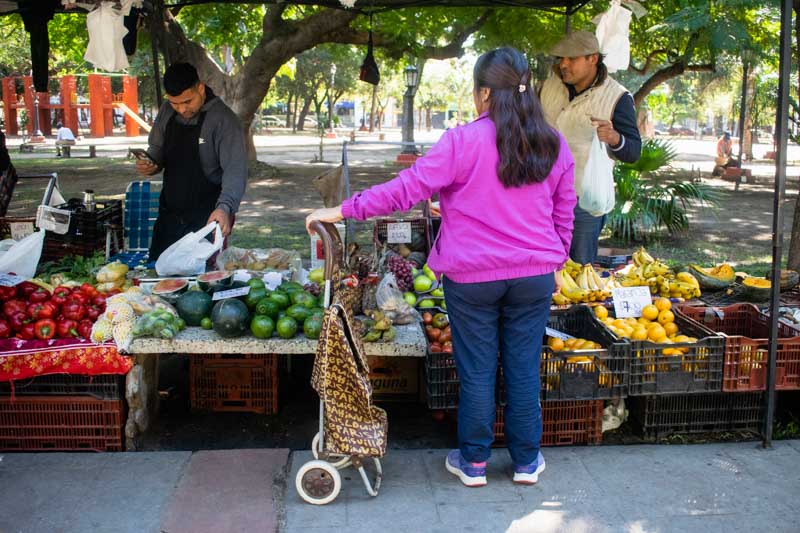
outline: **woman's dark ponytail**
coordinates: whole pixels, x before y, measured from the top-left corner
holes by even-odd
[[[515,49],[506,47],[485,53],[478,60],[474,69],[475,90],[490,88],[489,115],[495,125],[497,133],[496,142],[500,160],[497,171],[499,177],[506,189],[545,181],[559,155],[560,143],[558,135],[546,122],[539,100],[531,85],[531,74],[528,62],[523,54]]]

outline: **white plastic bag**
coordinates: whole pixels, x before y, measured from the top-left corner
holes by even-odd
[[[35,276],[42,250],[45,234],[45,230],[35,232],[20,240],[0,256],[0,273],[8,273],[12,272],[19,276],[30,278]]]
[[[613,162],[607,154],[605,144],[600,141],[595,130],[593,137],[582,181],[579,202],[580,207],[594,216],[601,216],[613,210],[615,203],[615,197],[613,173]]]
[[[606,66],[609,73],[627,69],[630,61],[629,27],[631,20],[632,12],[622,7],[619,0],[614,0],[608,10],[595,19],[597,25],[595,33],[604,57],[603,62]]]
[[[158,258],[156,262],[156,271],[159,276],[191,276],[205,272],[206,262],[211,256],[222,248],[224,240],[221,231],[217,222],[212,222],[205,227],[195,232],[186,235],[167,248]],[[213,231],[215,236],[213,242],[209,242],[205,237]]]

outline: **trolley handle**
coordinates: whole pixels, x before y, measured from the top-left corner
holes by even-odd
[[[334,224],[327,222],[314,221],[310,223],[310,228],[319,235],[323,243],[323,248],[325,256],[324,277],[326,281],[332,281],[337,267],[343,259],[343,245],[339,234]]]

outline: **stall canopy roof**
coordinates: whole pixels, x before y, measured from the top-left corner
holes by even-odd
[[[521,7],[560,12],[569,15],[573,14],[590,0],[437,0],[356,0],[354,8],[360,11],[380,11],[407,8],[448,7]],[[166,7],[171,7],[212,3],[222,4],[226,3],[259,4],[286,4],[315,5],[327,7],[345,9],[340,0],[269,0],[258,2],[253,1],[231,0],[165,0]],[[12,0],[0,0],[0,14],[8,14],[17,11],[20,2]],[[99,0],[77,0],[83,3],[94,3]],[[54,0],[58,5],[58,11],[64,11],[60,1]]]

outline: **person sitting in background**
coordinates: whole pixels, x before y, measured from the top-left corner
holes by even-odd
[[[70,128],[64,126],[60,121],[57,125],[57,134],[56,143],[57,153],[57,157],[62,157],[62,147],[75,145],[76,141],[73,133]],[[68,147],[65,151],[69,151]]]
[[[732,150],[733,146],[731,136],[729,132],[724,132],[723,136],[719,138],[717,145],[717,154],[715,160],[715,168],[711,175],[718,176],[725,174],[725,168],[736,167],[740,166],[738,160],[734,159]]]

